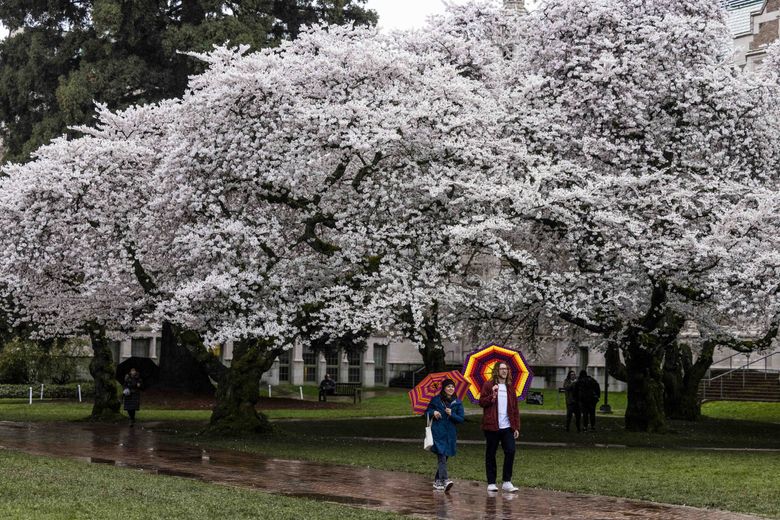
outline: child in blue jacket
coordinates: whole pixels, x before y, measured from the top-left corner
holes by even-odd
[[[449,491],[454,483],[448,478],[447,463],[447,458],[456,455],[456,446],[457,438],[456,425],[464,421],[464,410],[462,402],[455,395],[455,383],[450,379],[445,379],[442,383],[442,391],[431,400],[426,411],[426,417],[432,420],[432,431],[434,444],[431,450],[438,457],[438,466],[434,481],[433,488],[437,490]]]

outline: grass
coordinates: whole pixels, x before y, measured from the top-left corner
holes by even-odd
[[[76,518],[98,518],[110,520],[198,519],[211,520],[215,518],[293,520],[304,518],[314,520],[387,520],[405,518],[398,515],[270,494],[251,490],[203,483],[187,479],[155,475],[136,470],[89,464],[75,461],[28,455],[0,450],[0,465],[3,469],[3,477],[0,481],[0,519],[68,520]]]
[[[24,422],[71,421],[83,420],[90,415],[92,408],[92,403],[67,400],[34,400],[31,406],[27,400],[17,399],[0,399],[0,420]],[[138,413],[138,417],[146,421],[207,421],[211,414],[211,410],[172,410],[148,408],[144,408]]]
[[[599,434],[588,434],[580,447],[569,448],[520,446],[516,464],[515,484],[531,487],[641,499],[750,513],[780,518],[780,480],[773,478],[780,469],[780,453],[701,451],[684,447],[690,440],[702,445],[704,433],[700,431],[691,440],[688,435],[679,435],[666,447],[595,448],[594,443],[600,441]],[[435,458],[421,450],[422,425],[419,419],[398,420],[293,422],[281,424],[277,433],[267,438],[213,439],[196,438],[191,441],[207,446],[241,450],[268,456],[361,466],[431,475],[435,468]],[[484,446],[460,443],[457,456],[450,461],[450,474],[459,479],[484,480]],[[403,431],[414,443],[385,442],[380,440],[360,440],[353,438],[369,432],[374,436],[390,437]],[[473,425],[463,429],[461,438],[481,438],[481,434]],[[699,430],[710,430],[718,421],[714,421]],[[770,441],[770,432],[764,432],[763,441]],[[726,429],[736,436],[736,429],[728,425]],[[541,416],[533,419],[539,421],[548,420]]]
[[[703,415],[713,418],[749,420],[753,421],[768,422],[780,424],[780,404],[768,402],[745,402],[723,401],[714,401],[705,403],[702,408]]]
[[[597,416],[598,432],[579,434],[563,431],[562,400],[556,403],[556,392],[545,393],[545,407],[523,405],[523,411],[547,411],[551,414],[524,413],[521,441],[574,444],[565,448],[521,445],[516,465],[516,484],[557,490],[608,495],[736,511],[780,518],[780,480],[771,477],[780,471],[780,452],[709,451],[697,449],[762,448],[780,449],[780,403],[711,402],[704,405],[702,420],[693,423],[672,421],[668,434],[645,434],[625,432],[620,414]],[[318,461],[428,474],[434,469],[434,458],[420,449],[423,424],[421,418],[411,416],[405,391],[388,390],[366,399],[360,404],[344,403],[340,408],[315,410],[268,410],[272,419],[296,418],[300,420],[276,422],[276,433],[265,437],[248,437],[226,440],[193,435],[209,417],[209,411],[143,409],[139,414],[140,421],[189,421],[190,427],[170,440],[245,451],[274,457]],[[79,420],[89,413],[91,405],[62,401],[36,402],[31,406],[22,400],[0,400],[0,420]],[[458,456],[452,459],[450,470],[457,478],[483,480],[483,446],[460,443]],[[472,416],[459,429],[459,439],[482,441],[478,416]],[[414,439],[413,443],[386,442],[379,440],[360,440],[355,437]],[[625,403],[625,394],[610,394],[610,403],[618,409]],[[603,444],[628,446],[624,448],[599,448]],[[401,416],[393,419],[371,418],[373,416]],[[274,389],[274,395],[284,395],[284,389]],[[289,396],[298,389],[291,386]],[[467,409],[477,410],[468,402]]]

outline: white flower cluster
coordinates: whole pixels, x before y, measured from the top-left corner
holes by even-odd
[[[734,313],[758,321],[778,312],[778,250],[776,81],[771,73],[755,78],[730,68],[726,61],[727,34],[713,2],[702,0],[619,0],[586,2],[562,0],[521,18],[489,2],[456,7],[422,31],[381,34],[370,28],[314,27],[279,48],[255,53],[221,47],[200,57],[210,64],[182,99],[113,113],[101,108],[98,126],[79,139],[54,141],[27,164],[7,166],[0,184],[0,286],[20,321],[34,324],[44,334],[77,334],[96,324],[122,330],[165,319],[202,333],[209,342],[252,337],[274,338],[281,345],[373,330],[420,339],[420,329],[433,312],[443,335],[461,334],[467,322],[516,319],[540,310],[585,321],[630,319],[644,312],[655,283],[680,289],[667,303],[694,314]]]

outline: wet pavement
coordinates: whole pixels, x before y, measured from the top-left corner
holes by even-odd
[[[286,496],[301,497],[399,513],[424,518],[463,520],[490,519],[586,519],[743,520],[759,518],[739,514],[607,497],[522,488],[518,493],[488,493],[483,482],[457,480],[450,493],[432,490],[430,479],[420,475],[371,469],[273,458],[227,450],[203,450],[197,447],[166,443],[162,435],[148,428],[84,423],[17,423],[0,421],[0,448],[20,451],[32,454],[74,458],[88,462],[136,468],[155,473],[252,488]]]

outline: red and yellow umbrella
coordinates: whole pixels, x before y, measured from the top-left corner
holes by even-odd
[[[440,394],[442,382],[446,379],[451,379],[455,384],[455,395],[461,400],[463,400],[469,387],[469,383],[457,369],[452,371],[432,373],[424,377],[409,393],[409,397],[412,405],[413,413],[420,415],[424,414],[432,398]]]
[[[469,384],[469,396],[472,401],[477,403],[480,397],[481,390],[486,381],[491,380],[493,376],[493,369],[497,362],[502,361],[507,364],[511,373],[512,385],[519,400],[524,399],[533,378],[533,374],[523,355],[519,351],[493,344],[491,344],[471,352],[467,357],[464,363],[463,373]]]

